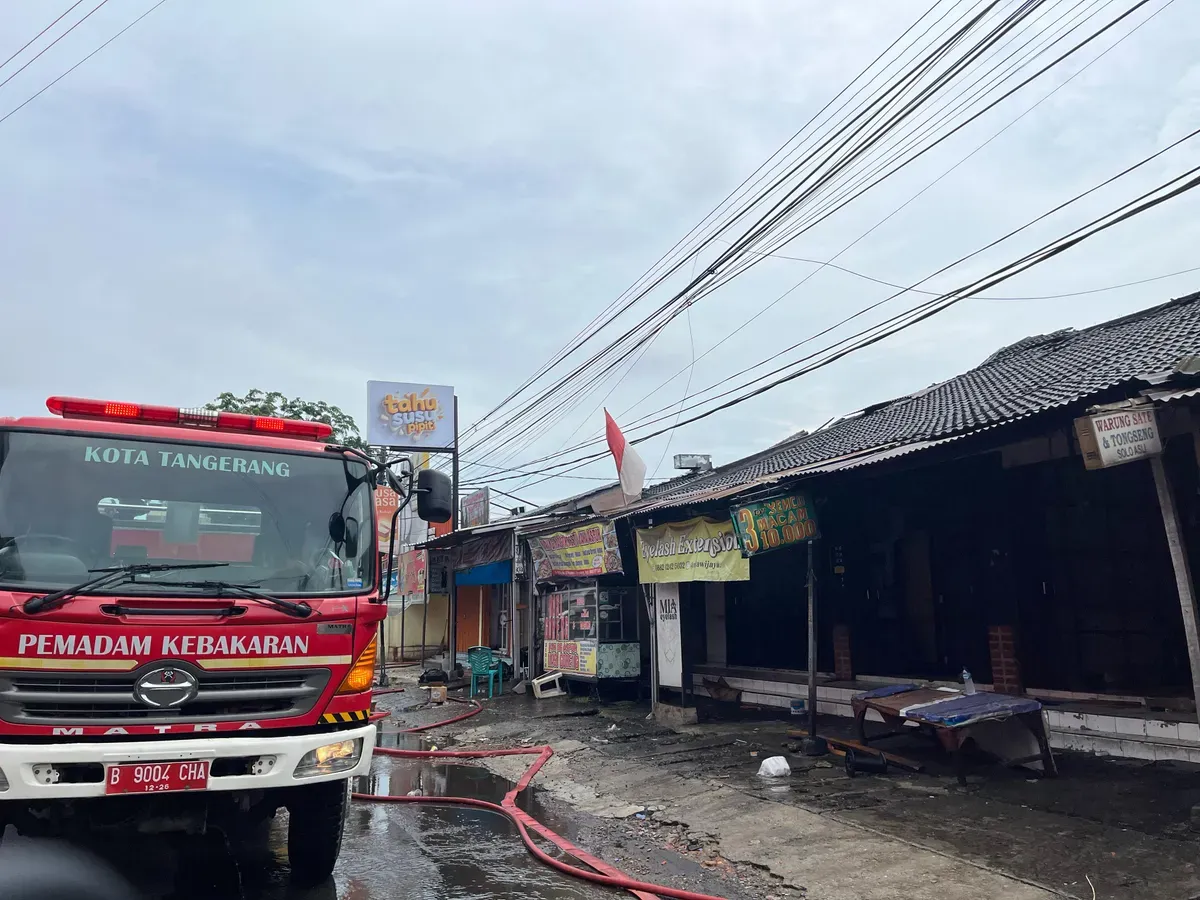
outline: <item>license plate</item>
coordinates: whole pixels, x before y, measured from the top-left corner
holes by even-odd
[[[146,763],[111,765],[106,768],[106,794],[181,792],[207,789],[209,770],[209,761],[178,762]]]

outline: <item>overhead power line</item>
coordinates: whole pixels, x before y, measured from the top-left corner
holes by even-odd
[[[1167,0],[1164,4],[1124,35],[1062,81],[965,155],[827,260],[816,262],[818,268],[811,272],[756,313],[728,332],[700,355],[699,359],[705,358],[800,288],[826,267],[857,273],[836,265],[833,261],[839,258],[977,154],[1101,59],[1175,1]],[[685,372],[682,368],[622,411],[622,416],[634,409]],[[760,255],[779,256],[777,250],[757,251]],[[1056,299],[1056,296],[1048,295],[1029,299]],[[1101,291],[1117,289],[1119,285],[1097,289]]]
[[[109,2],[109,0],[101,0],[98,4],[43,48],[23,65],[2,81],[0,81],[0,88],[2,88],[23,72],[38,59],[72,32],[95,13]],[[39,37],[49,29],[45,29],[37,36]],[[22,50],[26,49],[23,46]]]
[[[9,57],[0,63],[0,71],[56,25],[71,12],[81,4],[84,0],[74,0],[76,1],[48,25],[44,27],[41,31],[23,45]]]
[[[1200,271],[1200,266],[1196,266],[1145,278],[1083,290],[1041,295],[1017,296],[979,295],[976,299],[992,301],[1017,302],[1072,298],[1117,290],[1150,283]],[[901,284],[878,278],[846,267],[823,261],[774,253],[768,255],[774,258],[806,263],[834,269],[879,285],[928,296],[943,296],[940,292],[914,288],[907,288]]]
[[[687,254],[676,259],[670,268],[664,273],[658,273],[651,283],[642,287],[637,293],[627,299],[616,312],[608,316],[598,328],[594,329],[589,337],[595,336],[605,327],[615,321],[618,316],[629,308],[661,283],[664,279],[675,271],[711,242],[712,236],[728,227],[746,214],[764,194],[760,191],[760,194],[738,209],[728,213],[719,228],[705,236],[701,244],[697,247],[693,247]],[[558,390],[579,377],[581,370],[577,366],[577,369],[560,379],[557,385]],[[628,340],[632,333],[636,333],[636,327],[633,332],[627,332],[609,345],[606,351],[612,351],[614,347],[620,348],[623,343]],[[823,135],[814,131],[809,137],[798,146],[794,152],[798,152],[807,143],[811,140],[820,140]],[[842,108],[833,112],[824,122],[819,124],[817,128],[824,127],[833,122],[832,118],[847,107],[844,103]],[[600,357],[595,356],[582,367],[586,370],[596,365],[598,358],[603,358],[605,351],[601,351]],[[778,188],[781,178],[776,178],[765,191],[766,194]],[[809,123],[816,122],[821,115],[820,111]],[[824,134],[825,138],[832,132],[832,128],[827,128]],[[848,99],[847,103],[860,93],[861,89]],[[947,33],[945,30],[937,39],[943,39]],[[512,421],[502,424],[502,428],[510,425]],[[789,174],[785,173],[782,179],[786,180]],[[988,8],[994,7],[996,3],[990,3]],[[657,315],[661,311],[656,311],[652,316]],[[965,17],[958,21],[966,21]],[[876,92],[877,99],[880,92]],[[936,10],[937,3],[933,6]],[[844,89],[838,96],[845,92]],[[831,105],[827,104],[826,109]],[[870,67],[865,71],[869,71]]]
[[[505,456],[501,457],[502,461],[514,458],[517,453],[525,447],[529,446],[542,434],[546,432],[556,424],[560,420],[566,416],[572,410],[578,406],[585,398],[582,394],[580,396],[559,407],[552,415],[544,419],[538,423],[537,427],[530,429],[528,433],[521,438],[518,444],[507,452]],[[638,352],[636,356],[632,357],[632,364],[626,370],[627,373],[636,367],[637,363],[645,354],[652,344],[655,337],[669,324],[670,320],[662,321],[660,326],[656,328],[642,347]],[[693,349],[693,358],[692,362],[678,373],[672,376],[655,390],[661,388],[684,372],[688,372],[688,380],[689,384],[685,388],[684,392],[685,398],[690,387],[691,376],[694,371],[694,365],[697,360],[711,353],[714,348],[710,348],[704,353],[699,356],[701,357],[696,357]],[[691,305],[703,296],[710,292],[707,288],[702,292],[693,294],[687,299],[685,303],[681,304],[681,309],[690,310]],[[560,452],[564,449],[577,432],[586,424],[587,420],[581,420],[579,423],[559,448]],[[602,405],[621,382],[626,375],[622,374],[609,390],[601,404],[597,404],[597,409]],[[974,95],[965,102],[964,102],[957,108],[964,108],[969,105],[970,101],[977,97],[981,92],[977,90]],[[1044,42],[1028,55],[1030,59],[1044,48],[1046,42]],[[1062,32],[1057,33],[1051,32],[1049,39],[1049,43],[1053,43],[1054,39],[1061,36]],[[1005,77],[1010,73],[1007,70],[1000,78],[993,81],[993,85]],[[941,38],[945,37],[951,29],[949,28],[937,37]],[[740,325],[738,330],[745,327],[749,322]],[[693,270],[697,261],[693,257]],[[722,240],[723,243],[728,243],[719,238],[713,238],[716,240]],[[754,251],[747,250],[746,253],[753,253]],[[1075,25],[1080,24],[1076,20]],[[879,222],[875,227],[883,223]],[[1012,54],[1005,59],[1011,58]],[[1107,0],[1107,2],[1112,2],[1112,0]],[[931,30],[927,29],[926,33]],[[830,132],[826,132],[827,136]],[[985,87],[990,87],[990,84]],[[926,133],[929,133],[927,128]],[[639,404],[643,401],[638,401]],[[757,314],[756,316],[752,318],[757,318]]]
[[[95,49],[54,79],[7,113],[0,117],[0,125],[48,91],[91,59],[164,4],[168,0],[159,0],[155,4]]]
[[[543,375],[551,371],[595,333],[590,330],[624,300],[636,292],[665,268],[669,267],[673,270],[694,256],[696,251],[691,249],[697,234],[703,234],[707,226],[723,217],[730,205],[737,202],[775,170],[783,161],[768,166],[794,142],[856,83],[866,74],[940,4],[943,0],[935,0],[932,6],[906,29],[824,106],[820,109],[757,169],[732,191],[632,285],[624,291],[548,361],[513,391],[466,429],[468,435]],[[877,79],[878,74],[853,94],[851,99]]]
[[[979,146],[969,154],[940,176],[907,201],[887,216],[883,221],[885,221],[893,216],[910,203],[918,196],[925,191],[935,183],[946,175],[955,168],[960,165],[985,146],[1014,124],[1021,118],[1026,115],[1034,108],[1039,105],[1061,88],[1064,84],[1068,82],[1094,63],[1100,58],[1106,54],[1118,44],[1139,28],[1143,26],[1149,19],[1156,15],[1172,2],[1172,0],[1166,0],[1166,2],[1156,10],[1148,17],[1140,22],[1132,29],[1121,37],[1119,40],[1105,49],[1097,56],[1090,61],[1083,67],[1075,72],[1067,82],[1061,83],[1044,96],[1034,104],[1019,115],[1007,125],[994,134],[989,139]],[[1114,24],[1127,16],[1134,10],[1143,4],[1137,4],[1139,5],[1127,11],[1117,18],[1102,26],[1099,31],[1092,34],[1092,36],[1082,41],[1075,45],[1076,50],[1095,38],[1098,34],[1111,28]],[[594,445],[600,442],[598,439],[596,439],[560,451],[560,453],[569,453],[590,445]],[[773,251],[769,250],[747,250],[747,254],[761,257],[768,255],[776,255],[775,251]],[[835,259],[860,240],[881,224],[882,222],[876,224],[873,228],[869,230],[837,254],[834,258]],[[685,371],[690,371],[691,367],[689,366],[667,379],[668,380],[654,390],[656,391],[677,377]],[[531,466],[560,454],[552,454],[548,457],[543,457],[526,463],[527,466]],[[747,321],[717,343],[722,343],[738,331],[745,327],[748,323]],[[696,359],[702,358],[712,352],[717,345],[712,346]],[[1089,12],[1086,8],[1083,12],[1088,14],[1084,18],[1089,18],[1096,13],[1094,9]],[[1116,289],[1120,285],[1115,285],[1105,288],[1096,289],[1096,291]],[[783,299],[782,298],[792,291],[787,292],[771,304],[771,306]],[[815,272],[810,274],[802,281],[796,287],[808,280]],[[766,310],[763,310],[750,319],[751,321],[761,315]],[[635,407],[649,397],[650,393],[646,397],[634,404]],[[644,420],[640,419],[631,424],[636,425]],[[1058,295],[1046,295],[1048,300]],[[1047,69],[1044,66],[1040,71],[1044,73]],[[1063,59],[1067,54],[1059,57],[1059,60]],[[1027,79],[1022,83],[1027,83],[1031,79]],[[708,288],[706,292],[716,288]],[[1168,276],[1156,276],[1159,277],[1170,277]],[[792,290],[796,288],[794,286]]]
[[[513,442],[515,436],[528,431],[525,419],[544,421],[546,407],[561,392],[618,356],[626,357],[654,339],[684,309],[762,258],[750,252],[769,234],[777,233],[803,204],[850,171],[847,164],[866,159],[881,146],[880,141],[899,121],[908,121],[909,134],[930,118],[910,118],[956,73],[1000,47],[999,40],[1013,37],[1032,12],[1047,4],[1029,1],[1003,17],[982,39],[969,46],[928,84],[918,87],[918,78],[945,57],[969,27],[969,23],[922,57],[903,79],[840,127],[831,138],[842,142],[833,145],[827,137],[816,149],[828,148],[832,155],[805,158],[821,168],[800,176],[795,165],[789,175],[802,179],[797,184],[777,188],[784,193],[729,250],[723,251],[704,273],[633,328],[525,404],[480,441],[462,448],[470,466],[469,453],[481,454],[487,441],[495,441],[506,430],[512,433],[487,451]],[[1111,20],[1102,24],[1050,63],[969,115],[966,121],[973,120],[1116,25],[1150,0],[1140,0]],[[946,137],[941,135],[916,148],[870,184],[876,184],[893,171],[899,169]],[[1076,21],[1052,38],[1051,45],[1063,39],[1080,21]],[[961,121],[951,127],[956,131],[966,124]],[[992,3],[983,12],[995,9],[998,4]],[[978,12],[970,22],[982,21]],[[991,89],[999,82],[995,80],[986,87]],[[727,273],[719,271],[728,262]],[[779,240],[791,240],[793,233]]]
[[[1059,238],[982,277],[954,290],[944,293],[816,352],[807,355],[703,402],[709,403],[729,395],[731,399],[666,427],[631,438],[631,443],[638,444],[746,401],[912,326],[966,299],[980,295],[990,288],[1053,258],[1104,231],[1195,188],[1200,183],[1200,165],[1184,172]],[[1142,167],[1200,134],[1198,129],[1189,134],[968,255],[938,270],[910,287],[914,287],[1030,228],[1054,214]],[[557,477],[557,469],[574,470],[605,456],[605,450],[567,461],[542,467],[547,479]],[[789,348],[794,349],[843,325],[907,291],[902,291],[868,306]],[[677,414],[672,403],[661,418],[643,423],[644,428]],[[778,357],[781,353],[719,382],[718,386]],[[767,384],[754,385],[769,378]],[[711,391],[712,386],[699,393]]]

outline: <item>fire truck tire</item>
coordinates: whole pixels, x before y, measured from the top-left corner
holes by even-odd
[[[316,784],[298,789],[296,797],[289,804],[288,849],[292,881],[299,886],[310,887],[321,884],[331,876],[340,852],[349,803],[348,782],[343,780]]]

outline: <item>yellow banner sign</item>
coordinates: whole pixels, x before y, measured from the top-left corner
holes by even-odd
[[[612,521],[604,521],[582,526],[568,531],[528,538],[536,581],[547,581],[557,578],[586,578],[606,574],[622,574],[622,567],[617,535]]]
[[[639,579],[640,583],[667,583],[701,581],[721,582],[750,580],[749,560],[743,557],[731,520],[715,521],[704,518],[696,518],[687,521],[667,524],[648,529],[639,529],[636,533]]]
[[[596,652],[597,644],[596,640],[564,641],[546,640],[544,647],[544,661],[546,670],[593,676],[597,675],[597,657]]]

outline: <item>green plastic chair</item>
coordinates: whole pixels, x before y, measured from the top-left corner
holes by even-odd
[[[501,663],[494,659],[491,648],[481,646],[476,646],[468,649],[467,653],[468,663],[471,670],[471,682],[470,697],[475,697],[478,682],[486,679],[488,687],[488,699],[493,698],[493,683],[498,691],[502,685],[501,676]]]

